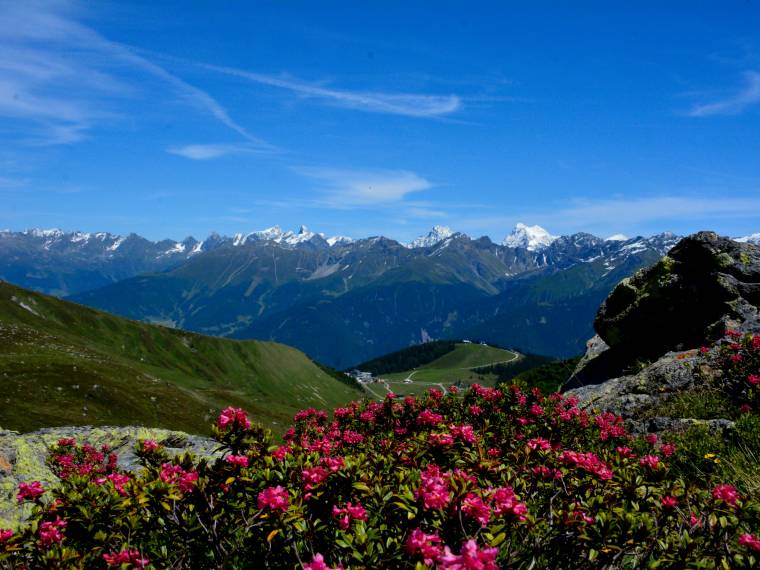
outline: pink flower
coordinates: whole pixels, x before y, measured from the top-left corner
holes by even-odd
[[[251,423],[245,411],[239,408],[227,407],[221,413],[217,421],[218,428],[225,431],[231,428],[237,427],[239,428],[248,429],[251,427]]]
[[[478,416],[482,413],[482,409],[480,406],[476,405],[472,405],[470,406],[469,407],[469,413],[473,416]]]
[[[613,476],[613,472],[598,456],[591,452],[585,453],[569,451],[563,451],[559,458],[562,463],[575,466],[595,475],[602,480],[610,480]]]
[[[574,522],[582,522],[588,524],[595,524],[595,518],[589,515],[585,511],[579,510],[573,510],[569,515],[569,519],[565,524],[571,524]]]
[[[674,454],[676,450],[676,446],[672,443],[668,442],[668,443],[663,444],[660,449],[660,451],[665,457],[669,457],[673,455]]]
[[[112,473],[105,478],[110,481],[113,485],[118,494],[122,496],[127,496],[127,492],[124,487],[131,479],[128,475],[116,473]]]
[[[760,540],[752,534],[747,533],[739,536],[738,544],[755,550],[760,551]]]
[[[631,457],[635,457],[635,455],[630,447],[621,446],[617,446],[619,447],[616,447],[616,452],[623,457],[627,458]]]
[[[336,505],[333,506],[332,513],[333,517],[338,520],[339,527],[343,530],[347,530],[349,528],[351,520],[367,520],[367,515],[366,511],[360,503],[353,505],[349,501],[344,508],[340,508]]]
[[[674,509],[678,502],[676,498],[672,496],[663,496],[661,499],[661,503],[664,508],[669,509]]]
[[[320,484],[328,477],[329,473],[324,467],[317,467],[304,469],[302,472],[302,478],[305,490],[308,491]]]
[[[499,570],[495,560],[498,554],[498,548],[480,548],[474,539],[469,539],[462,547],[459,555],[454,555],[448,547],[445,547],[443,555],[441,556],[438,568],[442,570]]]
[[[432,464],[427,466],[426,470],[421,473],[421,485],[417,491],[418,498],[422,498],[425,509],[441,509],[446,507],[451,500],[451,494],[449,491],[448,477],[441,474],[440,468]]]
[[[645,437],[645,441],[649,444],[653,446],[657,443],[658,439],[657,435],[652,433],[653,434],[647,434]]]
[[[76,440],[73,438],[62,438],[57,441],[57,445],[60,447],[72,447],[76,446]]]
[[[230,455],[225,458],[226,462],[236,466],[243,467],[248,467],[249,461],[248,456],[236,455]]]
[[[704,346],[703,346],[701,348],[700,346],[699,352],[702,354],[706,354],[710,352],[710,350],[708,347]]]
[[[752,386],[760,384],[760,376],[752,374],[748,374],[747,380]]]
[[[326,457],[321,460],[322,465],[323,465],[333,473],[340,471],[345,465],[343,457]]]
[[[450,431],[453,437],[468,443],[474,443],[477,439],[475,434],[471,425],[450,425]]]
[[[142,441],[142,449],[145,451],[154,451],[160,448],[161,446],[155,441],[151,439],[147,439]]]
[[[529,411],[531,415],[536,416],[542,416],[544,413],[544,408],[537,404],[533,404],[530,409]]]
[[[420,426],[435,426],[443,422],[443,416],[432,411],[426,408],[417,416],[416,423]]]
[[[735,487],[729,484],[721,484],[714,487],[712,491],[712,495],[715,500],[719,500],[731,505],[735,505],[739,497],[738,493]]]
[[[431,433],[428,437],[428,442],[433,446],[441,447],[450,446],[454,443],[454,438],[451,434],[447,433],[440,434],[436,433]]]
[[[41,523],[39,533],[39,539],[42,546],[49,547],[56,543],[60,543],[64,538],[63,531],[67,526],[67,522],[58,517],[53,521],[46,521]]]
[[[194,485],[198,478],[198,473],[194,471],[186,472],[181,466],[168,463],[164,463],[159,476],[162,482],[171,485],[176,485],[181,492],[186,493],[192,491]]]
[[[741,414],[745,414],[750,412],[752,411],[752,407],[750,405],[746,404],[740,406],[739,411]]]
[[[528,440],[527,444],[530,449],[534,450],[538,449],[539,450],[551,450],[551,443],[547,440],[540,437],[536,437]]]
[[[280,461],[283,461],[287,455],[291,453],[291,449],[290,445],[283,445],[278,447],[275,451],[273,451],[271,455],[276,459]]]
[[[698,528],[702,526],[702,522],[700,518],[696,516],[693,512],[690,512],[689,522],[692,527]]]
[[[279,510],[283,512],[287,512],[289,501],[288,491],[279,485],[274,487],[268,487],[259,493],[257,499],[257,505],[259,509],[263,509],[268,508],[272,510]]]
[[[491,511],[489,506],[483,500],[483,499],[474,493],[468,493],[463,500],[461,508],[462,512],[470,518],[474,519],[482,526],[486,526],[489,522]]]
[[[44,494],[45,490],[39,481],[34,481],[30,483],[22,482],[19,485],[19,491],[16,497],[18,502],[22,502],[26,500],[34,500]]]
[[[337,570],[342,569],[342,564],[335,568],[331,568],[327,566],[322,555],[318,553],[314,555],[314,556],[311,562],[303,566],[303,570]]]
[[[116,552],[108,553],[101,555],[109,567],[120,567],[125,564],[130,564],[138,568],[145,568],[151,561],[146,557],[142,557],[138,549],[127,549]]]
[[[659,457],[655,455],[647,455],[642,457],[639,462],[641,466],[653,471],[658,469],[663,465]]]
[[[353,445],[358,444],[364,441],[364,436],[357,432],[349,430],[345,430],[343,434],[343,442],[349,445]]]
[[[4,529],[0,529],[0,542],[4,542],[8,541],[13,535],[15,533],[11,530]]]
[[[441,545],[441,540],[437,533],[431,534],[424,533],[420,528],[416,528],[410,534],[405,544],[405,548],[408,554],[413,555],[420,554],[423,558],[424,564],[431,566],[437,562],[443,553],[443,548]]]
[[[493,511],[496,516],[511,516],[520,521],[525,521],[525,515],[528,510],[525,504],[520,502],[511,487],[508,486],[494,489],[491,493],[490,498],[493,507]]]

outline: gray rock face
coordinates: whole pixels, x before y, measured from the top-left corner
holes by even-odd
[[[60,438],[74,438],[80,443],[89,443],[96,446],[107,444],[120,456],[118,464],[121,469],[137,473],[141,467],[134,452],[135,446],[140,439],[153,439],[163,445],[169,454],[173,456],[188,452],[197,456],[212,457],[218,455],[218,443],[211,439],[168,430],[136,427],[95,427],[86,426],[48,428],[25,434],[0,430],[0,528],[14,528],[29,515],[29,505],[18,505],[16,498],[19,482],[39,480],[46,487],[57,484],[58,479],[45,463],[49,450]]]
[[[712,371],[700,367],[696,347],[722,339],[726,328],[752,333],[760,333],[760,247],[723,238],[712,232],[700,232],[683,239],[654,266],[640,271],[618,285],[600,307],[594,325],[598,334],[588,342],[586,354],[562,390],[580,397],[586,405],[609,410],[630,419],[643,410],[657,405],[673,395],[708,382]],[[662,428],[655,422],[650,428]]]
[[[638,374],[643,362],[653,362],[669,352],[694,348],[720,339],[728,327],[744,332],[760,332],[760,248],[752,244],[735,242],[711,232],[699,232],[683,239],[664,257],[652,267],[641,270],[618,285],[601,305],[593,325],[598,334],[590,341],[587,353],[566,385],[567,390],[598,384],[612,379]],[[648,373],[659,378],[666,376],[655,369]]]
[[[686,352],[670,352],[651,364],[634,373],[606,379],[603,383],[581,386],[567,391],[575,395],[588,405],[602,409],[608,410],[625,417],[631,417],[641,410],[659,403],[673,394],[689,388],[702,381],[696,373],[696,350]]]
[[[726,325],[737,327],[757,325],[760,302],[760,248],[752,244],[735,242],[711,232],[701,232],[682,239],[670,252],[651,268],[641,270],[618,285],[600,307],[593,326],[599,335],[611,348],[623,348],[629,345],[634,346],[638,354],[659,355],[670,350],[680,350],[716,340],[722,336]]]

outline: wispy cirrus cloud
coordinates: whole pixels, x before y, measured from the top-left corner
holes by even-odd
[[[746,71],[743,75],[744,83],[743,87],[736,93],[715,101],[694,105],[687,113],[688,116],[695,117],[703,117],[719,115],[736,115],[741,113],[751,106],[760,102],[760,73],[753,71]]]
[[[404,170],[347,170],[328,168],[300,168],[296,170],[303,175],[316,181],[321,195],[319,201],[330,207],[339,208],[369,207],[401,203],[407,195],[432,189],[433,183],[413,172]]]
[[[256,83],[287,90],[303,97],[319,99],[333,105],[367,112],[380,113],[422,118],[430,118],[448,115],[462,109],[462,99],[455,95],[436,95],[401,93],[390,93],[371,91],[361,91],[331,88],[306,82],[289,77],[282,77],[252,72],[235,68],[205,64],[201,64],[204,68],[225,74],[242,78]]]
[[[255,144],[251,143],[236,144],[232,143],[213,143],[211,144],[192,144],[181,146],[173,146],[168,148],[167,152],[179,156],[193,160],[203,161],[218,158],[229,155],[240,154],[265,154],[277,151],[273,146],[262,143]]]
[[[226,109],[208,93],[184,80],[144,57],[128,46],[109,40],[78,21],[80,14],[79,5],[70,1],[49,2],[0,0],[0,115],[26,124],[27,141],[46,144],[68,144],[83,140],[94,127],[119,115],[111,109],[116,100],[134,95],[138,90],[122,76],[125,70],[145,73],[169,85],[179,99],[208,114],[249,141],[260,142],[230,116]]]

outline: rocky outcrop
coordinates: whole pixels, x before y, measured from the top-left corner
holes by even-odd
[[[588,405],[613,411],[627,417],[636,417],[643,409],[652,408],[673,395],[709,382],[711,371],[704,368],[697,357],[697,347],[721,340],[727,328],[745,332],[760,333],[760,247],[723,238],[712,232],[700,232],[685,238],[654,266],[640,271],[618,285],[600,307],[594,323],[597,335],[588,342],[586,354],[563,389],[577,396]]]
[[[12,528],[28,516],[29,506],[19,506],[15,498],[19,483],[23,481],[41,481],[46,487],[57,483],[57,478],[45,463],[49,450],[60,438],[73,438],[82,443],[87,442],[97,446],[108,444],[119,456],[118,466],[127,471],[136,472],[142,469],[134,452],[139,439],[153,439],[162,444],[171,456],[188,452],[198,456],[212,457],[217,454],[218,445],[214,440],[170,430],[135,427],[95,427],[85,426],[48,428],[25,434],[0,429],[0,528]]]
[[[660,355],[669,350],[690,348],[721,337],[727,325],[737,329],[746,328],[754,330],[760,327],[760,248],[748,243],[739,243],[710,232],[700,232],[683,239],[653,267],[641,270],[619,284],[600,307],[594,323],[596,332],[612,348],[634,347],[638,354]]]

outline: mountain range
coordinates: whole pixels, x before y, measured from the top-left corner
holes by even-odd
[[[618,281],[662,257],[680,238],[670,233],[631,238],[618,235],[605,239],[585,233],[556,237],[538,226],[519,225],[499,244],[485,237],[475,239],[440,225],[407,245],[382,236],[359,239],[325,236],[302,227],[298,232],[282,231],[279,227],[228,237],[213,234],[206,239],[152,242],[133,234],[125,237],[44,230],[0,233],[0,278],[36,290],[67,297],[71,300],[128,317],[218,336],[275,340],[297,347],[318,360],[340,369],[403,347],[436,338],[473,338],[558,358],[582,353],[596,308]]]

